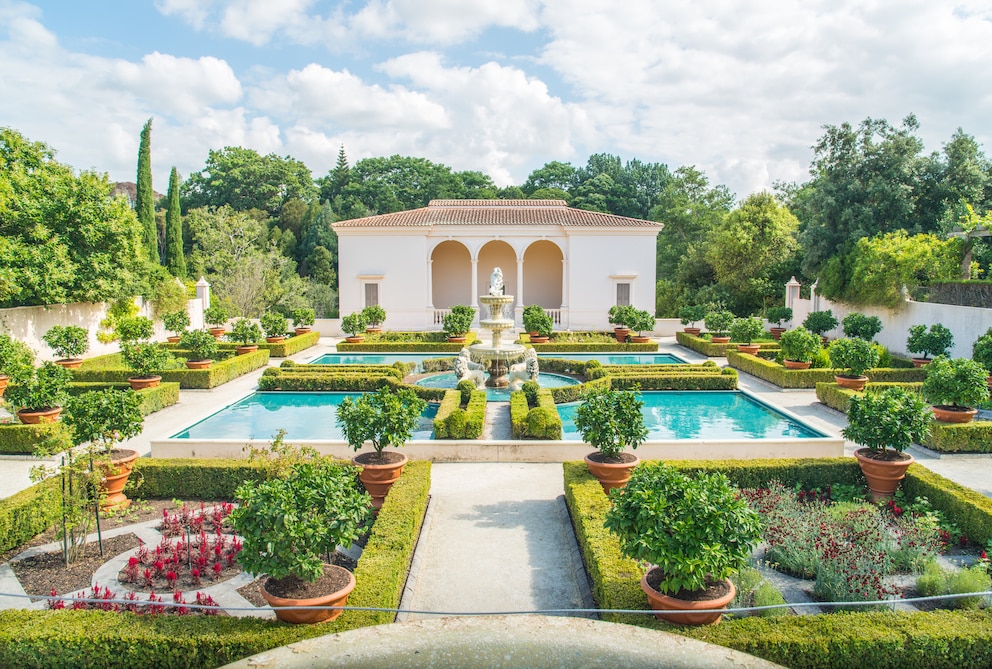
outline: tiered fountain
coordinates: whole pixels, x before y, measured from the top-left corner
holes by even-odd
[[[474,344],[468,348],[473,359],[488,363],[488,376],[486,386],[500,388],[508,387],[507,372],[511,361],[522,357],[526,348],[518,343],[502,343],[502,333],[506,330],[512,329],[514,325],[513,319],[503,317],[503,309],[514,302],[514,295],[505,295],[501,269],[497,266],[491,275],[489,293],[479,297],[479,302],[489,308],[489,317],[480,321],[481,328],[491,331],[491,344]]]

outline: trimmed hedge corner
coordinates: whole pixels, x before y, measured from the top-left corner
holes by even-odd
[[[180,384],[175,382],[161,382],[158,386],[135,391],[141,400],[141,408],[142,415],[148,415],[169,406],[176,404],[179,399]],[[130,388],[130,384],[123,383],[72,382],[69,391],[71,395],[76,395],[84,392],[101,390],[107,388],[113,388],[123,390]]]
[[[120,669],[151,667],[216,667],[272,648],[309,638],[392,621],[394,617],[390,612],[346,611],[337,620],[319,625],[291,625],[251,618],[142,616],[96,611],[50,611],[0,610],[0,667],[105,667],[110,657]],[[348,606],[390,608],[398,607],[426,509],[430,484],[430,461],[411,461],[390,491],[373,525],[370,536],[355,570],[356,586],[350,596]],[[225,472],[226,485],[234,484],[234,470],[264,472],[264,465],[239,462]],[[191,495],[194,489],[180,475],[171,479],[181,486],[167,490],[166,498]],[[167,460],[150,467],[145,463],[146,475],[158,466],[160,475],[169,467]],[[0,504],[0,530],[4,519]],[[182,461],[172,461],[185,471]]]
[[[461,392],[457,390],[447,390],[442,399],[433,423],[434,439],[476,439],[482,436],[484,426],[487,396],[485,390],[474,390],[465,409],[460,408],[461,398]]]
[[[524,391],[516,391],[511,393],[510,405],[511,421],[511,431],[513,439],[524,439],[561,440],[563,427],[560,416],[556,408],[552,389],[539,389],[537,393],[538,405],[530,408]]]
[[[277,343],[257,342],[258,350],[267,350],[271,358],[282,358],[287,357],[314,346],[319,343],[320,333],[312,330],[311,332],[303,335],[287,337],[284,341]],[[220,345],[223,350],[234,350],[235,344],[231,343],[222,343]]]
[[[788,370],[778,363],[735,351],[728,351],[726,355],[729,365],[739,370],[783,388],[815,388],[817,383],[833,383],[836,370],[827,368],[800,370]],[[887,368],[869,369],[867,373],[872,383],[899,383],[922,382],[925,375],[925,369]]]
[[[208,369],[200,370],[183,369],[163,370],[159,372],[163,382],[176,382],[184,389],[211,389],[267,365],[269,358],[269,351],[260,350],[241,356],[232,356],[222,360],[215,361]],[[86,360],[80,368],[72,371],[75,381],[82,382],[109,383],[125,383],[134,372],[125,368],[119,352]]]
[[[676,342],[683,346],[708,357],[724,357],[731,352],[736,352],[737,343],[733,342],[724,344],[714,343],[703,337],[691,335],[682,331],[676,331]],[[753,343],[758,345],[762,349],[778,349],[780,344],[776,341],[755,341]]]
[[[45,444],[46,449],[56,453],[66,450],[72,446],[70,432],[60,420],[55,422],[30,425],[16,423],[0,424],[0,454],[7,455],[33,455],[38,444]]]

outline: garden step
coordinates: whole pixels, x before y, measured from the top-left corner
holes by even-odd
[[[509,402],[487,402],[483,435],[482,439],[493,440],[512,440],[512,435]]]

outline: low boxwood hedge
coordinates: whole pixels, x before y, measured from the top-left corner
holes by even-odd
[[[728,351],[726,357],[730,366],[783,388],[815,388],[817,383],[833,382],[837,370],[826,368],[802,370],[789,370],[775,362],[735,351]],[[913,368],[878,368],[869,370],[866,375],[875,383],[900,382],[923,382],[926,370]]]
[[[252,618],[144,616],[94,611],[46,611],[0,610],[0,667],[106,667],[111,660],[119,668],[167,667],[188,668],[216,667],[275,647],[309,638],[393,621],[391,612],[345,611],[337,620],[319,625],[290,625]],[[430,485],[430,461],[411,461],[390,491],[378,515],[355,571],[356,585],[349,598],[348,606],[390,608],[398,607],[426,507]],[[190,495],[193,489],[183,476],[170,477],[180,487],[172,488],[166,498]],[[249,463],[232,464],[233,470],[253,467]],[[228,485],[235,483],[231,470],[227,474]],[[255,471],[263,471],[266,465],[254,464]]]
[[[676,339],[677,343],[699,353],[708,357],[725,357],[729,352],[736,351],[737,343],[733,342],[724,344],[717,343],[713,343],[707,338],[691,335],[679,330],[676,334]],[[756,341],[752,343],[757,344],[762,349],[776,349],[780,347],[777,341]]]
[[[549,389],[553,396],[556,404],[572,402],[580,400],[587,391],[597,387],[610,387],[610,377],[604,375],[604,377],[591,380],[578,384]]]
[[[788,667],[813,668],[868,666],[876,667],[980,667],[992,664],[992,616],[987,612],[936,611],[927,613],[835,613],[831,615],[758,617],[729,619],[717,625],[695,628],[673,626],[646,615],[603,613],[602,619],[665,630],[747,652]],[[602,526],[610,502],[583,462],[564,463],[565,495],[580,549],[593,586],[593,594],[600,608],[647,610],[647,601],[639,585],[642,570],[636,562],[622,556],[617,539]],[[672,462],[674,466],[692,471],[720,469],[737,485],[764,485],[772,478],[806,487],[822,487],[823,483],[853,483],[860,477],[857,464],[848,459],[774,461]],[[992,500],[961,488],[916,464],[911,467],[904,484],[908,495],[926,494],[928,499],[952,518],[967,517],[969,527],[977,527],[992,517]],[[948,506],[938,491],[942,491],[956,502]],[[971,518],[963,507],[970,507],[975,518]]]
[[[179,399],[180,384],[175,382],[161,382],[158,386],[135,391],[141,399],[141,409],[142,415],[148,415],[169,406],[176,404]],[[84,392],[101,390],[107,388],[112,388],[123,390],[130,388],[130,384],[126,383],[74,382],[70,384],[69,391],[71,395],[76,395]]]
[[[665,390],[735,390],[738,386],[738,378],[736,370],[725,368],[711,372],[703,371],[683,371],[672,374],[662,373],[651,373],[641,374],[631,373],[609,376],[611,387],[618,389]]]
[[[487,399],[485,390],[478,390],[472,391],[468,404],[463,410],[461,406],[461,392],[457,390],[447,390],[442,399],[433,423],[434,439],[476,439],[482,436],[484,427],[486,406]]]
[[[658,342],[651,341],[647,343],[622,343],[618,342],[608,343],[586,342],[563,342],[559,343],[551,342],[544,344],[526,344],[539,353],[554,352],[578,352],[595,353],[618,352],[658,352]]]
[[[207,389],[216,387],[236,378],[267,365],[269,358],[269,352],[261,349],[252,353],[214,361],[210,368],[202,370],[194,370],[183,368],[159,371],[163,382],[176,382],[184,389]],[[80,368],[73,371],[75,381],[82,382],[113,383],[123,383],[134,373],[124,367],[120,354],[116,353],[86,360]]]
[[[536,407],[530,407],[524,391],[516,391],[511,393],[510,405],[511,419],[511,432],[514,439],[560,440],[562,436],[562,421],[555,405],[554,395],[551,389],[538,389],[537,398],[538,402]]]
[[[319,332],[313,331],[303,335],[287,337],[284,341],[277,343],[259,342],[256,344],[260,350],[267,350],[271,358],[282,358],[290,356],[316,345],[319,341],[320,336]],[[233,350],[236,344],[227,342],[224,342],[219,344],[222,350]]]
[[[428,353],[435,352],[448,352],[457,354],[463,348],[476,343],[481,343],[474,332],[468,332],[464,343],[455,343],[432,341],[380,341],[370,338],[366,342],[350,344],[344,341],[339,342],[336,346],[337,352],[394,352],[409,353],[424,352]]]
[[[56,422],[32,425],[26,425],[18,422],[0,424],[0,455],[33,455],[38,445],[44,445],[47,451],[58,453],[71,447],[71,436],[68,430],[60,420]]]
[[[975,421],[959,424],[941,422],[934,420],[930,422],[930,432],[920,445],[935,451],[946,453],[992,453],[992,421]],[[822,403],[846,414],[851,399],[857,393],[852,390],[841,388],[835,383],[817,383],[816,388],[817,397]],[[900,386],[920,391],[922,383],[868,383],[865,392],[877,391],[889,387]]]

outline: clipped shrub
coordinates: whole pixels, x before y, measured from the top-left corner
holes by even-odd
[[[923,386],[923,395],[931,404],[952,407],[957,409],[975,406],[989,398],[989,390],[986,380],[988,375],[984,367],[973,360],[962,358],[951,359],[939,356],[925,367],[926,374]]]
[[[770,323],[773,323],[780,328],[784,322],[793,320],[793,311],[791,308],[783,306],[774,306],[776,307],[771,307],[766,310],[765,317]]]
[[[66,326],[56,325],[49,329],[42,338],[55,352],[60,359],[69,359],[81,357],[88,349],[88,331],[81,327],[72,325]]]
[[[467,404],[473,392],[478,389],[472,381],[466,379],[466,380],[459,381],[456,387],[460,394],[460,400],[461,404]]]
[[[975,342],[973,346],[973,354],[972,359],[982,365],[988,374],[992,376],[992,328],[991,328]]]
[[[779,341],[784,359],[800,362],[812,362],[817,353],[821,350],[822,344],[819,336],[801,326],[783,333]]]
[[[821,336],[834,328],[838,325],[838,321],[833,315],[831,310],[811,312],[803,322],[803,326],[809,331]]]
[[[853,312],[844,317],[842,324],[843,330],[845,337],[863,339],[871,342],[877,334],[882,330],[882,321],[876,316],[868,316],[857,312]]]
[[[738,343],[749,344],[764,333],[764,328],[761,320],[755,317],[750,317],[746,318],[738,318],[734,319],[729,327],[729,333],[733,342]]]
[[[946,356],[948,350],[953,344],[953,335],[950,330],[937,322],[928,329],[925,325],[915,325],[910,327],[907,342],[907,351],[920,354],[923,359],[927,359],[933,356]]]
[[[538,392],[540,389],[539,383],[532,381],[527,381],[522,384],[521,388],[527,400],[529,406],[536,406],[538,402]]]
[[[862,339],[843,338],[832,342],[828,349],[828,353],[832,365],[836,368],[842,368],[845,376],[863,376],[867,370],[878,366],[879,356],[877,349],[869,342]]]
[[[716,311],[707,313],[704,320],[705,327],[713,336],[720,336],[727,332],[734,319],[733,313],[729,311],[724,310],[722,311]]]

